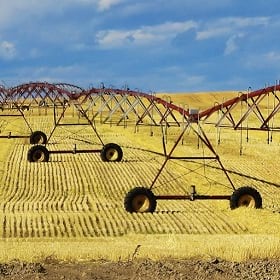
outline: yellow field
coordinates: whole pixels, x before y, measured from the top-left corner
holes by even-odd
[[[99,154],[51,154],[49,163],[31,163],[27,161],[28,140],[18,139],[1,139],[0,161],[1,187],[0,193],[1,247],[0,260],[9,260],[15,258],[30,260],[51,256],[61,259],[87,259],[106,258],[115,260],[142,257],[158,258],[167,257],[183,258],[198,257],[221,257],[225,259],[240,260],[253,257],[278,257],[280,253],[280,185],[278,173],[280,165],[277,159],[280,139],[276,132],[272,143],[266,144],[266,132],[250,132],[247,144],[244,132],[221,129],[221,144],[217,145],[217,129],[210,125],[204,125],[203,129],[212,142],[236,187],[253,186],[261,193],[263,200],[263,209],[242,209],[230,210],[228,201],[159,201],[155,213],[130,214],[125,211],[123,203],[126,192],[137,186],[149,187],[164,158],[152,152],[162,152],[162,137],[160,128],[140,127],[136,133],[133,126],[123,127],[96,124],[105,143],[114,142],[123,147],[124,157],[121,163],[107,163],[101,161]],[[232,194],[232,188],[216,162],[199,160],[191,162],[179,161],[170,161],[153,189],[154,194],[187,194],[191,185],[195,185],[199,194]],[[93,140],[95,148],[100,146],[91,130],[78,128],[58,128],[48,147],[49,150],[72,149],[75,143],[78,149],[88,149],[93,147],[85,141]],[[220,102],[224,99],[232,98],[237,93],[220,93],[202,94],[170,95],[175,104],[186,104],[190,107],[205,109],[213,105],[216,99]],[[175,155],[209,155],[207,148],[197,141],[197,137],[188,130]],[[52,128],[51,114],[45,116],[29,117],[32,127],[48,133]],[[171,148],[181,129],[172,127],[167,130],[167,150]],[[17,122],[6,126],[6,132],[16,126],[28,133],[18,119]],[[239,156],[241,135],[243,156]]]

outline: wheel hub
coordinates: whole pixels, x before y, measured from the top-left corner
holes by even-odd
[[[117,150],[116,150],[112,148],[110,149],[106,152],[106,157],[109,161],[113,161],[117,160],[118,156],[118,154]]]
[[[245,206],[243,207],[255,208],[256,203],[254,197],[248,194],[241,196],[238,202],[238,207]]]
[[[150,202],[149,198],[145,195],[139,195],[135,197],[132,202],[133,210],[134,208],[135,212],[144,212],[148,211],[148,210],[150,206]]]
[[[39,135],[35,137],[34,140],[36,144],[43,144],[44,140],[42,136]]]
[[[36,151],[33,155],[33,160],[36,162],[43,162],[45,158],[45,156],[43,152],[44,151],[37,150],[39,151]]]

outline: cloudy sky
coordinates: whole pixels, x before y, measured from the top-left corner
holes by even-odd
[[[273,83],[280,78],[280,40],[279,36],[280,22],[278,0],[256,0],[252,1],[236,0],[122,0],[0,0],[0,83],[8,86],[31,81],[66,82],[85,87],[94,86],[98,87],[102,81],[107,86],[122,87],[127,85],[132,89],[139,89],[143,91],[169,92],[211,91],[220,90],[245,90],[249,87],[257,89]]]

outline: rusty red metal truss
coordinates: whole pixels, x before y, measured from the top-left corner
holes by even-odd
[[[261,89],[240,94],[234,98],[225,101],[215,105],[203,111],[193,113],[189,110],[175,104],[170,100],[158,97],[154,94],[149,94],[134,90],[124,89],[104,88],[106,87],[84,89],[81,87],[65,83],[30,82],[13,87],[7,88],[0,86],[0,109],[11,108],[22,110],[33,107],[56,106],[64,106],[70,103],[74,104],[76,108],[82,115],[87,116],[92,122],[97,118],[103,123],[115,123],[119,125],[129,120],[133,120],[136,126],[145,124],[158,126],[164,124],[168,126],[179,126],[183,123],[188,121],[195,122],[201,121],[207,123],[216,111],[218,115],[213,123],[217,126],[227,126],[236,129],[243,129],[246,121],[247,129],[270,130],[279,130],[280,128],[273,123],[274,118],[280,109],[280,96],[279,98],[280,85],[271,86]],[[252,116],[259,121],[253,125],[248,124],[248,119]]]

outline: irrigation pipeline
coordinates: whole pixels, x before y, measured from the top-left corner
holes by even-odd
[[[103,86],[99,88],[84,89],[81,87],[65,83],[61,83],[53,84],[45,82],[32,82],[9,88],[0,85],[0,109],[13,104],[20,107],[32,104],[40,106],[40,102],[44,101],[48,99],[50,103],[56,103],[75,102],[81,105],[91,102],[94,103],[99,97],[103,104],[99,108],[97,113],[101,114],[104,109],[110,112],[106,119],[111,121],[113,112],[122,111],[123,116],[119,121],[125,120],[129,113],[135,114],[138,120],[137,124],[141,123],[143,119],[149,117],[153,125],[169,124],[167,119],[171,118],[178,127],[182,121],[182,117],[175,116],[174,112],[178,112],[182,116],[184,120],[192,122],[205,121],[215,112],[221,112],[221,116],[217,122],[216,126],[220,125],[224,119],[228,119],[234,129],[242,128],[242,123],[247,119],[250,114],[255,114],[260,121],[259,127],[251,129],[270,130],[269,123],[273,123],[273,119],[280,109],[280,99],[277,95],[277,91],[280,91],[280,84],[241,94],[236,97],[215,105],[203,111],[197,111],[193,112],[175,104],[170,100],[163,99],[155,95],[128,89],[121,89],[107,88]],[[271,93],[274,97],[274,107],[265,117],[260,105],[264,98],[269,96]],[[239,119],[234,119],[232,113],[238,104],[242,104],[243,101],[247,104],[245,111]],[[154,119],[154,111],[161,118],[160,123]],[[136,107],[140,105],[144,112],[140,114]],[[129,97],[133,97],[135,100],[130,101]],[[143,101],[148,100],[148,105]]]
[[[221,124],[224,119],[228,120],[234,129],[243,128],[242,124],[248,117],[251,113],[255,114],[261,123],[259,129],[268,130],[270,120],[273,120],[274,116],[280,109],[280,99],[276,94],[280,89],[280,85],[265,88],[260,90],[248,92],[214,106],[204,111],[186,109],[175,104],[169,99],[163,99],[154,95],[128,89],[116,89],[103,87],[86,89],[73,85],[61,83],[57,84],[43,83],[29,83],[10,88],[0,87],[0,105],[2,109],[12,105],[21,112],[24,118],[23,107],[30,106],[39,106],[49,104],[54,107],[54,119],[55,125],[48,139],[49,140],[56,127],[60,124],[69,103],[73,104],[78,113],[85,117],[102,143],[102,141],[95,129],[94,119],[99,115],[102,122],[111,121],[115,112],[121,113],[117,124],[123,121],[125,122],[129,114],[134,114],[136,118],[136,126],[142,123],[148,118],[151,125],[169,126],[172,122],[179,126],[184,125],[183,129],[168,154],[164,148],[165,160],[150,187],[151,190],[166,164],[170,159],[201,160],[205,159],[205,156],[199,158],[191,157],[173,157],[173,152],[182,139],[184,134],[189,127],[202,143],[206,145],[213,154],[211,158],[217,161],[228,179],[233,189],[235,189],[234,185],[214,148],[208,139],[201,127],[199,122],[207,120],[214,112],[222,112],[217,124]],[[269,114],[265,117],[261,109],[261,101],[272,92],[274,97],[274,106],[272,110],[269,110]],[[240,117],[236,120],[232,111],[240,104],[242,109],[242,102],[246,102],[247,106],[245,112],[241,111]],[[56,106],[61,106],[62,110],[60,117],[56,120]],[[95,110],[90,110],[99,103]],[[141,113],[138,109],[139,105],[142,108]],[[101,119],[106,112],[105,120]],[[183,120],[183,122],[178,121],[178,119]],[[196,124],[195,128],[192,124]]]
[[[242,101],[246,101],[253,98],[261,96],[265,96],[269,94],[280,90],[280,85],[274,85],[276,86],[272,86],[261,89],[254,91],[249,92],[251,93],[244,93],[236,97],[214,106],[199,113],[200,120],[201,119],[206,118],[213,114],[213,113],[225,108],[232,106]]]
[[[216,127],[221,126],[226,118],[232,128],[237,129],[258,130],[271,131],[275,131],[280,129],[274,126],[274,119],[275,115],[279,112],[280,108],[280,98],[276,95],[280,90],[280,83],[275,85],[254,91],[249,90],[245,93],[241,93],[236,97],[216,105],[203,111],[199,112],[199,120],[206,121],[214,112],[221,112],[221,115],[216,123]],[[246,108],[238,118],[232,114],[239,103],[242,109],[242,103],[246,103]],[[249,115],[254,115],[258,121],[258,126],[249,126],[248,121]],[[274,99],[272,108],[270,108],[269,101],[269,97],[272,93]],[[245,128],[241,125],[246,121]],[[262,104],[266,108],[262,110]],[[263,101],[267,98],[266,102]],[[248,140],[248,134],[247,137]]]

